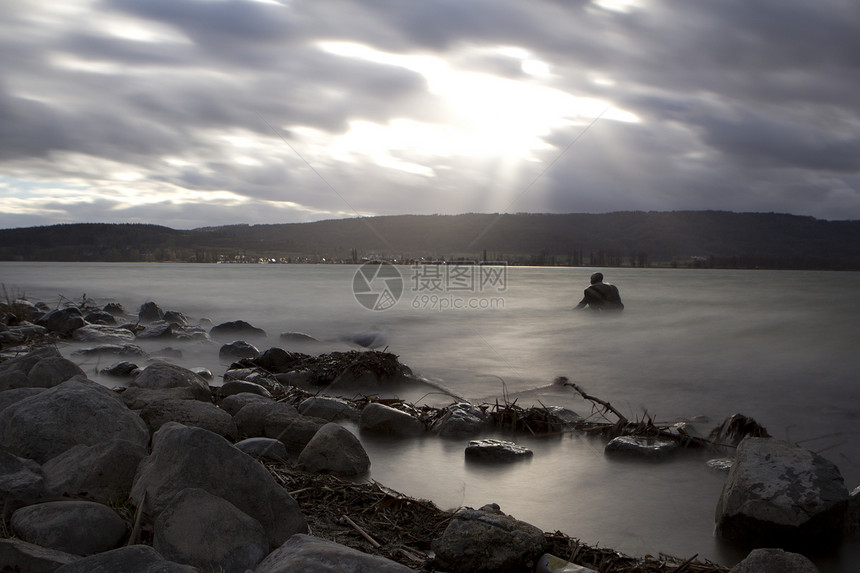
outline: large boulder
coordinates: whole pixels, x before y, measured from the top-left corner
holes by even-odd
[[[441,567],[454,573],[475,573],[530,572],[546,549],[545,534],[538,528],[504,514],[496,504],[488,504],[477,510],[465,508],[456,514],[441,537],[433,541],[432,546],[436,554],[436,561]]]
[[[371,463],[369,457],[357,437],[345,428],[335,423],[328,423],[319,430],[301,452],[298,458],[298,466],[307,471],[318,473],[330,473],[351,476],[363,474],[369,470]]]
[[[47,388],[53,387],[75,376],[85,376],[84,371],[75,363],[67,359],[60,357],[49,357],[41,360],[32,367],[27,375],[28,387]]]
[[[131,545],[80,559],[51,571],[55,573],[105,573],[112,572],[135,573],[200,573],[200,570],[193,566],[180,564],[166,560],[152,547],[145,545]]]
[[[2,569],[13,572],[42,573],[54,573],[59,567],[76,562],[82,558],[80,556],[43,547],[14,538],[0,538],[0,562]],[[81,569],[82,573],[90,573],[95,570],[87,569]]]
[[[44,483],[43,473],[38,463],[31,460],[18,457],[10,453],[0,449],[0,518],[4,518],[18,507],[32,503],[42,495]]]
[[[132,388],[156,389],[183,388],[190,388],[197,399],[205,401],[211,400],[211,390],[206,380],[186,368],[165,362],[156,362],[146,367],[128,386]]]
[[[45,492],[47,496],[83,496],[102,503],[121,502],[128,498],[139,463],[148,455],[148,448],[139,443],[134,443],[121,438],[101,442],[90,446],[82,445],[75,446],[46,462],[42,467]]]
[[[379,403],[370,403],[362,409],[359,423],[360,431],[365,432],[400,437],[408,437],[420,435],[424,430],[424,426],[421,421],[407,413]]]
[[[269,552],[268,538],[262,525],[227,501],[198,488],[189,488],[179,492],[155,520],[153,547],[166,559],[195,566],[204,571],[220,571],[226,573],[242,573],[255,567]]]
[[[734,566],[729,573],[819,573],[818,569],[813,562],[801,554],[789,552],[776,548],[762,548],[754,550],[743,560]]]
[[[166,423],[173,421],[189,426],[201,427],[216,433],[231,441],[235,441],[237,437],[237,428],[232,416],[212,403],[193,400],[164,400],[152,402],[142,409],[140,413],[141,418],[145,421],[151,432],[155,432]]]
[[[42,503],[21,508],[13,514],[10,521],[13,532],[20,538],[28,542],[55,550],[84,556],[111,550],[119,546],[127,534],[128,529],[125,521],[107,506],[96,502],[71,500]]]
[[[76,307],[67,307],[69,308],[56,309],[49,312],[36,320],[36,324],[44,327],[51,331],[56,332],[62,335],[69,335],[75,330],[82,327],[86,324],[80,310]]]
[[[141,463],[130,495],[136,504],[144,503],[144,510],[157,517],[169,504],[175,495],[187,488],[199,488],[228,501],[264,525],[271,548],[277,547],[293,534],[307,532],[307,525],[295,500],[282,488],[259,462],[234,447],[221,436],[201,428],[191,428],[171,421],[153,435],[152,454]]]
[[[746,438],[738,445],[735,463],[727,477],[716,510],[716,532],[725,540],[742,546],[759,547],[801,548],[836,544],[841,539],[844,516],[848,500],[848,493],[838,468],[820,455],[784,442],[768,438]]]
[[[49,346],[36,349],[22,356],[15,357],[4,362],[0,363],[0,391],[17,388],[29,387],[28,374],[33,367],[44,359],[51,358],[63,358],[58,350],[53,346]]]
[[[145,423],[138,415],[130,410],[109,390],[85,378],[75,377],[55,387],[15,403],[0,412],[0,448],[4,448],[13,454],[43,463],[77,445],[91,445],[113,439],[125,439],[143,446],[148,444],[150,435]]]
[[[321,419],[302,415],[292,406],[281,402],[268,401],[250,403],[243,407],[234,417],[240,437],[267,437],[280,440],[290,452],[300,453],[311,439],[327,422]]]
[[[265,558],[255,570],[255,573],[280,573],[293,571],[307,573],[411,573],[413,570],[405,566],[380,556],[373,556],[331,541],[305,535],[294,535],[284,544]]]
[[[47,389],[43,388],[20,387],[0,392],[0,412],[11,405],[22,400],[41,393]],[[27,379],[25,375],[23,379]]]

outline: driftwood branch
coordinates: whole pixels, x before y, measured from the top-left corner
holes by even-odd
[[[558,382],[565,386],[571,387],[585,399],[604,407],[605,411],[611,412],[623,423],[628,423],[628,419],[619,411],[608,402],[588,394],[576,384],[571,382],[565,377],[561,377],[556,380]]]
[[[346,515],[344,515],[344,520],[366,539],[372,545],[376,548],[378,548],[382,545],[372,537],[349,517]]]

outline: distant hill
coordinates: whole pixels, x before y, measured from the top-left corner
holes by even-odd
[[[637,212],[598,214],[524,214],[402,215],[269,225],[234,225],[182,231],[154,225],[120,224],[76,224],[0,230],[0,260],[37,261],[132,261],[249,262],[262,258],[294,262],[357,262],[369,258],[408,260],[505,260],[513,264],[617,266],[693,266],[832,269],[860,269],[860,221],[826,221],[808,217],[769,213],[736,213],[715,211]]]

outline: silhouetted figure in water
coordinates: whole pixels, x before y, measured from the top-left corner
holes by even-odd
[[[624,308],[618,289],[614,285],[603,282],[603,274],[598,272],[591,275],[591,285],[584,290],[584,297],[573,310],[581,310],[587,308],[596,311],[610,311],[621,312]]]

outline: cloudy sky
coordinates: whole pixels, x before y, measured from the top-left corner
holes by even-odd
[[[69,0],[60,1],[2,0],[0,32],[0,228],[71,222],[149,222],[180,228],[237,223],[277,223],[384,214],[486,212],[589,212],[700,209],[792,213],[826,219],[860,219],[860,7],[855,0]]]

